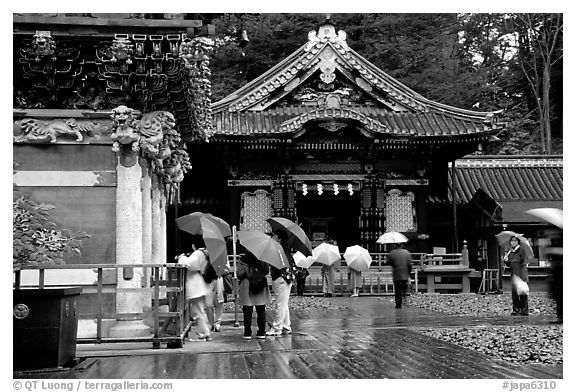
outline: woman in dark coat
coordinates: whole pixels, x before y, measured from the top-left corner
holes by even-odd
[[[519,294],[517,291],[517,287],[515,283],[515,277],[518,278],[527,283],[528,281],[528,272],[527,267],[528,261],[525,252],[520,246],[518,237],[512,236],[509,241],[510,245],[510,248],[504,257],[504,263],[511,268],[511,285],[513,309],[512,315],[519,315],[529,316],[528,300],[528,294]]]
[[[252,321],[253,307],[256,308],[258,331],[257,329],[256,339],[265,339],[266,335],[265,329],[266,327],[266,305],[270,303],[271,298],[266,275],[270,272],[269,265],[257,259],[253,254],[248,252],[243,257],[237,267],[237,276],[240,282],[239,289],[238,304],[242,306],[244,318],[244,334],[243,338],[249,340],[252,334],[251,325]],[[260,276],[266,281],[258,290],[254,290],[254,284],[250,284],[250,276]]]

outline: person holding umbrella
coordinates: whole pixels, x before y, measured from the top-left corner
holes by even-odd
[[[528,279],[527,260],[526,254],[523,248],[521,247],[519,238],[515,236],[511,236],[509,240],[510,248],[504,256],[503,259],[504,263],[511,268],[511,274],[512,288],[511,286],[513,309],[512,315],[522,315],[527,316],[529,315],[528,302],[528,294],[527,290],[522,289],[521,286],[527,286]]]
[[[295,277],[294,272],[296,268],[293,260],[292,255],[289,251],[287,241],[288,235],[283,231],[279,231],[271,237],[279,242],[287,258],[288,264],[285,268],[279,269],[273,266],[271,268],[271,274],[274,293],[276,294],[276,310],[275,317],[270,330],[265,334],[269,336],[279,336],[283,334],[292,334],[290,315],[289,312],[289,300],[292,287],[292,283]]]
[[[395,302],[395,308],[400,309],[405,301],[408,283],[410,278],[411,266],[411,256],[410,252],[402,247],[402,243],[393,243],[393,248],[389,254],[386,263],[391,265],[394,288]]]
[[[208,286],[203,277],[202,274],[207,268],[209,262],[206,256],[206,250],[201,236],[193,236],[192,241],[192,246],[193,252],[189,255],[180,254],[177,258],[177,262],[187,267],[186,288],[186,299],[188,303],[190,318],[196,320],[198,329],[197,338],[190,338],[189,341],[210,341],[211,339],[207,316],[205,309],[205,296],[209,293]]]
[[[271,299],[266,276],[270,270],[268,265],[257,258],[251,253],[247,251],[240,261],[237,270],[237,276],[240,282],[239,289],[238,304],[242,306],[244,321],[244,339],[250,340],[252,336],[252,331],[251,327],[252,321],[253,308],[256,308],[257,320],[257,326],[256,339],[265,339],[266,335],[266,313],[265,309],[266,305],[270,303]]]
[[[308,268],[313,264],[314,260],[312,256],[305,257],[302,253],[298,251],[293,256],[297,269],[296,274],[297,296],[304,296],[306,279],[309,274]]]

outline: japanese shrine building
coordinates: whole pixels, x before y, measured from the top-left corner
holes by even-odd
[[[194,146],[192,175],[184,180],[181,192],[183,210],[214,208],[241,229],[267,230],[265,219],[271,216],[282,216],[298,221],[313,240],[328,236],[336,240],[343,252],[348,245],[359,244],[373,251],[384,251],[375,241],[384,231],[400,231],[409,236],[412,250],[428,252],[432,244],[459,251],[453,242],[453,223],[439,223],[429,217],[435,215],[427,201],[431,196],[443,199],[448,197],[448,171],[450,163],[479,149],[503,129],[498,112],[477,112],[456,108],[428,100],[381,71],[348,46],[345,33],[328,22],[309,34],[308,39],[297,51],[264,74],[213,105],[213,128],[208,145]],[[199,172],[210,173],[210,179]],[[211,201],[219,205],[205,205]]]

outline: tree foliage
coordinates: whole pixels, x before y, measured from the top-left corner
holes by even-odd
[[[346,31],[349,46],[379,68],[418,93],[429,99],[462,108],[481,111],[502,110],[508,126],[499,136],[501,141],[490,146],[487,152],[501,154],[561,153],[562,121],[562,62],[558,61],[550,72],[550,128],[548,146],[544,148],[545,133],[539,132],[543,120],[530,79],[526,76],[524,58],[541,57],[537,50],[521,51],[515,39],[525,33],[516,20],[522,16],[515,14],[333,14],[330,18],[337,28]],[[214,21],[217,27],[217,44],[211,63],[213,79],[213,102],[221,99],[262,74],[286,58],[306,42],[308,32],[317,28],[325,19],[325,14],[224,14]],[[555,45],[549,53],[554,60],[562,53],[562,32],[559,31]],[[247,30],[249,41],[247,46],[240,48],[238,38],[242,30]],[[541,21],[544,15],[531,15]]]
[[[13,266],[35,265],[42,264],[63,264],[65,259],[81,255],[82,239],[90,237],[83,232],[72,233],[68,230],[58,228],[56,223],[51,220],[50,211],[54,209],[52,205],[36,202],[21,194],[15,189],[13,197]]]

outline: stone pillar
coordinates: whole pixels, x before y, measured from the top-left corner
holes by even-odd
[[[152,180],[152,199],[151,203],[152,233],[152,263],[163,263],[165,259],[162,256],[162,221],[161,217],[162,213],[161,208],[161,193],[160,182],[157,175],[153,175]]]
[[[160,197],[160,213],[161,223],[160,242],[161,246],[160,247],[160,259],[162,263],[166,263],[167,253],[167,218],[166,214],[167,210],[167,201],[166,197],[165,192],[161,192]]]
[[[142,224],[142,169],[138,161],[137,153],[122,146],[119,155],[119,161],[117,167],[116,212],[116,264],[142,264],[142,242],[143,233]],[[110,329],[110,336],[115,338],[146,336],[150,334],[149,328],[143,322],[141,318],[128,316],[118,316],[118,323]],[[124,313],[142,313],[142,297],[141,293],[117,292],[116,297],[116,312],[120,314]],[[140,288],[142,276],[140,269],[118,269],[117,289],[132,288]]]
[[[142,179],[142,264],[150,264],[152,261],[152,214],[151,207],[152,202],[151,197],[151,182],[149,162],[144,159],[141,159],[143,164]],[[150,287],[150,277],[152,273],[151,269],[142,269],[144,281],[142,285],[144,287]],[[151,293],[146,293],[142,298],[143,306],[151,306]]]

